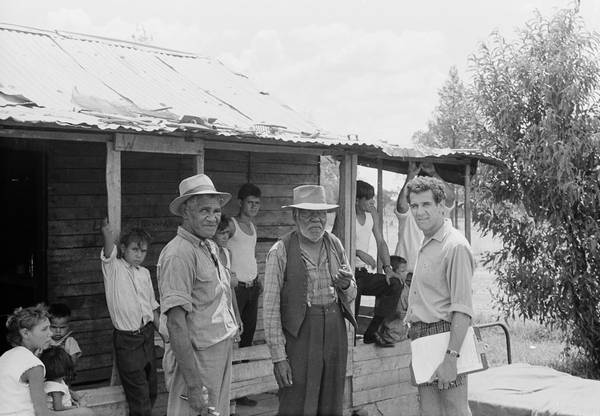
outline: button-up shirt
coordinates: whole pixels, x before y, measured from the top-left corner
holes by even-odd
[[[419,321],[429,323],[442,320],[451,322],[453,312],[461,312],[472,317],[473,313],[472,302],[472,279],[476,264],[469,243],[461,233],[453,227],[450,220],[446,219],[438,231],[431,237],[425,238],[419,250],[414,273],[410,289],[406,321],[411,322]]]
[[[186,313],[186,320],[190,333],[191,342],[194,348],[198,350],[206,348],[234,335],[238,327],[235,318],[232,303],[232,294],[228,274],[218,258],[218,248],[213,241],[199,238],[179,226],[177,236],[164,247],[159,257],[157,268],[159,289],[161,305],[161,314],[166,314],[172,307],[182,307]]]
[[[128,331],[135,331],[153,320],[153,311],[159,307],[156,300],[149,271],[141,266],[137,267],[130,264],[122,258],[117,258],[117,249],[115,245],[108,258],[101,250],[102,269],[104,278],[105,292],[109,314],[114,327],[119,330]]]
[[[267,256],[265,268],[265,282],[263,304],[263,316],[265,335],[266,340],[269,346],[273,362],[282,361],[286,359],[285,347],[286,343],[281,323],[280,296],[287,264],[287,254],[284,242],[280,240],[273,245]],[[357,289],[354,279],[347,289],[338,291],[330,290],[331,284],[331,275],[327,261],[326,248],[324,243],[319,258],[319,266],[313,261],[306,261],[311,257],[300,244],[301,255],[308,274],[307,304],[327,304],[336,300],[338,293],[343,297],[342,301],[351,302],[356,296]],[[344,264],[349,264],[345,252],[340,260]],[[330,235],[332,239],[337,237]]]

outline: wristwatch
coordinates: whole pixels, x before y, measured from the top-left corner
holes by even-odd
[[[446,352],[446,354],[454,358],[459,358],[460,356],[460,355],[457,351],[449,349],[447,349]]]
[[[386,268],[388,268],[392,269],[391,265],[387,264],[384,264],[386,265],[382,265],[384,266],[382,267],[385,272]]]

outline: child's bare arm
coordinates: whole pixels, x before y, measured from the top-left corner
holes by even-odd
[[[68,408],[63,405],[62,400],[64,393],[56,391],[47,394],[51,396],[53,404],[53,410],[58,411],[66,410]]]
[[[109,223],[108,218],[105,218],[101,229],[102,231],[104,242],[103,250],[105,258],[108,258],[111,254],[115,244],[114,241],[114,236]]]

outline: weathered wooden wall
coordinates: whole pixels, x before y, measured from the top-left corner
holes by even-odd
[[[363,408],[368,411],[368,415],[405,416],[418,416],[417,388],[411,385],[410,368],[410,346],[408,341],[399,342],[394,348],[379,348],[369,345],[358,343],[353,352],[352,408]]]
[[[99,256],[101,244],[100,225],[107,213],[105,168],[106,146],[101,143],[53,142],[48,151],[48,298],[49,302],[65,302],[73,311],[72,328],[83,352],[78,368],[78,382],[85,383],[109,378],[111,370],[111,339],[112,327],[106,307]],[[281,210],[281,206],[291,202],[292,188],[300,184],[319,183],[319,157],[299,154],[263,154],[214,150],[206,150],[205,171],[214,181],[217,189],[231,192],[234,197],[224,211],[233,215],[238,209],[236,194],[240,184],[250,181],[262,188],[263,195],[261,211],[257,219],[259,241],[257,252],[260,274],[264,269],[264,259],[275,238],[291,228],[292,220],[289,212]],[[179,219],[168,212],[168,204],[177,194],[179,180],[193,173],[194,161],[193,156],[122,152],[122,228],[142,227],[154,237],[145,264],[156,281],[155,265],[161,249],[175,234]],[[259,342],[264,339],[260,318],[255,339]]]

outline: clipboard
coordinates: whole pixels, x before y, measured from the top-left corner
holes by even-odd
[[[410,342],[411,352],[411,364],[414,384],[418,385],[430,382],[435,371],[444,359],[450,338],[450,332],[444,332],[438,334],[426,336],[414,340]],[[459,353],[457,361],[457,374],[465,374],[482,371],[488,368],[488,363],[485,355],[483,343],[478,328],[469,327]]]

